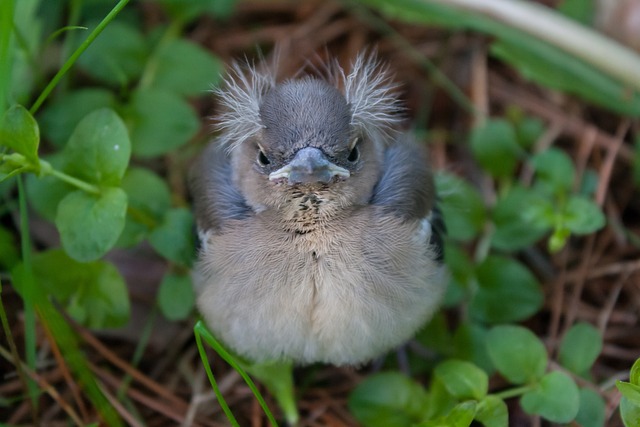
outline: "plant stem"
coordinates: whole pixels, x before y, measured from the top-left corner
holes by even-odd
[[[587,62],[636,90],[640,90],[640,56],[630,49],[600,34],[595,31],[561,15],[553,10],[533,2],[520,0],[421,0],[428,3],[435,3],[473,13],[500,22],[524,32],[553,45]]]
[[[0,4],[0,115],[3,114],[8,104],[9,96],[9,89],[11,85],[11,78],[13,62],[12,57],[13,53],[11,44],[13,24],[14,6],[14,0],[3,0]]]
[[[49,174],[88,193],[99,195],[101,193],[100,188],[92,184],[86,182],[62,172],[55,169],[50,169]]]
[[[505,390],[499,393],[492,394],[495,396],[503,400],[513,397],[519,396],[525,393],[534,389],[536,385],[527,385],[523,386],[517,387]]]
[[[96,27],[67,60],[45,88],[31,107],[30,112],[33,116],[34,115],[51,92],[70,68],[71,68],[78,58],[89,46],[103,30],[117,15],[126,5],[130,0],[120,0],[118,3],[100,23]]]

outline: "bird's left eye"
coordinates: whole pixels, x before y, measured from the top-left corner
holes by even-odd
[[[353,163],[357,161],[358,160],[360,155],[358,146],[359,146],[358,142],[359,142],[357,137],[352,143],[352,147],[348,157],[347,158],[348,161]]]
[[[262,166],[266,166],[270,164],[271,163],[269,159],[261,149],[258,152],[257,160],[258,164]]]

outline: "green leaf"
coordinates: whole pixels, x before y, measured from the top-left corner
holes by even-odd
[[[518,157],[520,152],[515,131],[512,125],[504,119],[490,119],[481,127],[476,128],[471,132],[470,141],[472,151],[479,164],[494,177],[499,178],[507,178],[512,176],[518,163]]]
[[[195,255],[194,236],[194,224],[193,217],[190,211],[184,208],[177,208],[168,211],[164,219],[164,222],[150,234],[149,241],[153,248],[164,257],[170,260],[185,266],[191,266]]]
[[[152,85],[153,87],[185,96],[202,96],[220,81],[223,68],[222,62],[198,45],[183,39],[175,39],[170,42],[160,46],[156,54],[157,63]]]
[[[513,384],[521,384],[530,383],[539,379],[543,376],[547,365],[547,352],[541,341],[529,330],[519,326],[506,325],[493,327],[487,335],[486,343],[488,352],[491,359],[498,371]]]
[[[580,399],[580,404],[578,413],[575,420],[581,427],[602,427],[605,425],[606,411],[606,405],[604,400],[596,391],[584,388],[579,391]]]
[[[115,186],[119,185],[128,165],[131,152],[131,145],[126,127],[123,122],[113,110],[104,108],[91,112],[80,121],[74,130],[63,152],[65,164],[64,170],[74,176],[98,185]]]
[[[420,344],[440,354],[449,354],[452,347],[451,335],[449,332],[448,323],[444,313],[438,312],[433,317],[425,326],[418,331],[415,338]]]
[[[158,303],[161,311],[166,318],[173,321],[182,320],[186,319],[193,310],[195,299],[192,283],[190,277],[182,275],[166,274],[160,285],[158,296]]]
[[[133,145],[133,153],[142,157],[152,157],[166,153],[184,144],[198,132],[200,126],[199,119],[189,104],[179,96],[171,93],[155,90],[145,90],[134,93],[130,104],[124,113],[126,121],[130,124],[131,138]]]
[[[573,195],[569,199],[562,213],[564,224],[571,232],[580,235],[592,233],[602,228],[606,223],[606,219],[600,207],[592,201],[583,196]]]
[[[161,0],[161,2],[166,9],[169,15],[175,19],[181,21],[188,22],[204,14],[210,14],[214,16],[225,18],[231,16],[235,8],[237,0],[190,0],[186,2],[183,0]]]
[[[33,167],[37,170],[39,169],[38,148],[40,140],[39,128],[37,123],[31,114],[22,105],[14,105],[5,112],[0,123],[0,146],[5,146],[24,156]]]
[[[73,258],[79,261],[90,261],[98,259],[114,246],[124,226],[127,204],[127,195],[121,188],[105,188],[99,196],[92,195],[79,190],[70,193],[60,202],[55,222],[61,236],[62,245],[67,253]]]
[[[366,427],[405,427],[421,421],[422,408],[427,398],[425,390],[418,384],[400,373],[388,372],[371,375],[358,385],[349,396],[348,405],[350,411],[361,424]]]
[[[279,405],[282,410],[289,425],[296,425],[297,423],[291,421],[300,419],[296,405],[293,378],[293,365],[291,361],[285,362],[271,362],[247,364],[242,365],[248,373],[262,383],[276,399]]]
[[[558,11],[571,18],[587,26],[592,26],[596,10],[596,5],[594,0],[563,0],[557,7]]]
[[[572,372],[578,375],[585,375],[594,363],[601,351],[603,343],[601,334],[596,328],[589,324],[585,323],[579,323],[572,326],[567,332],[560,345],[558,357],[561,364]]]
[[[58,98],[47,106],[43,111],[39,118],[39,122],[42,128],[42,132],[45,137],[56,145],[61,146],[69,139],[74,129],[82,119],[89,113],[102,108],[114,108],[116,104],[114,93],[105,89],[97,88],[86,88],[75,91],[68,92]]]
[[[107,328],[123,326],[128,320],[130,311],[129,299],[125,283],[118,271],[113,265],[103,261],[98,261],[83,263],[74,260],[61,250],[51,250],[34,255],[33,262],[34,273],[39,284],[48,295],[52,295],[67,311],[74,319],[86,327],[95,328]],[[13,276],[21,277],[23,265],[20,265]]]
[[[629,382],[617,381],[616,386],[623,396],[629,400],[632,404],[640,405],[640,385],[633,384]]]
[[[482,229],[484,225],[486,216],[484,202],[478,191],[465,181],[451,174],[443,173],[436,174],[436,182],[437,192],[441,199],[441,208],[448,232],[449,237],[456,240],[464,241],[468,241],[474,238]]]
[[[451,307],[459,305],[468,297],[469,289],[473,287],[475,283],[475,266],[473,262],[465,251],[452,242],[447,242],[444,247],[444,259],[450,273],[450,279],[446,291],[443,303],[444,307]]]
[[[543,302],[543,295],[539,283],[530,271],[525,266],[514,259],[490,254],[477,268],[476,275],[479,287],[469,306],[469,313],[473,318],[486,323],[500,323],[520,321],[528,318],[539,310]]]
[[[620,414],[623,421],[625,427],[640,427],[640,405],[634,403],[625,397],[622,397],[620,404]]]
[[[538,118],[526,116],[524,117],[517,123],[515,128],[518,142],[521,147],[528,149],[532,147],[541,137],[545,131],[545,124]]]
[[[124,229],[118,242],[118,246],[125,247],[133,246],[146,238],[151,230],[160,225],[171,204],[171,193],[165,181],[156,174],[145,168],[130,168],[124,175],[121,185],[122,189],[127,193],[129,209]]]
[[[477,405],[477,412],[475,418],[478,421],[486,427],[508,427],[508,411],[507,406],[503,400],[495,396],[489,395],[483,398]]]
[[[488,331],[485,327],[478,323],[472,322],[466,322],[461,324],[455,332],[453,339],[455,348],[455,357],[470,361],[483,369],[487,373],[491,374],[496,370],[488,354],[486,343],[486,339]]]
[[[542,180],[551,187],[556,194],[562,194],[571,190],[575,179],[575,168],[571,159],[564,151],[552,147],[534,156],[531,160],[531,164],[536,173],[536,178]]]
[[[567,423],[573,420],[578,413],[580,403],[579,398],[579,391],[574,381],[570,377],[560,372],[556,371],[545,375],[535,389],[526,393],[521,397],[520,402],[522,407],[526,413],[540,415],[547,420],[558,423]]]
[[[93,77],[102,82],[116,86],[123,86],[134,80],[140,76],[144,67],[148,54],[148,48],[141,32],[133,26],[121,21],[112,21],[78,59],[78,65]],[[92,23],[86,26],[91,30],[98,24]]]
[[[469,427],[473,421],[475,416],[476,412],[477,403],[473,401],[465,401],[467,402],[462,402],[455,406],[450,413],[446,416],[444,420],[447,426],[456,427]]]
[[[10,270],[13,266],[17,264],[20,259],[20,257],[16,241],[14,235],[0,225],[0,270]]]
[[[522,214],[532,204],[537,202],[538,196],[530,190],[518,185],[513,185],[506,194],[501,196],[494,207],[491,215],[495,228],[494,232],[491,238],[491,244],[494,248],[506,251],[516,251],[530,246],[541,238],[549,228],[540,225],[540,221],[533,221],[531,217]]]
[[[449,393],[456,398],[462,400],[468,399],[479,400],[483,398],[487,393],[488,389],[488,377],[486,373],[471,363],[459,360],[450,359],[436,366],[433,374],[443,383]]]
[[[416,417],[421,419],[430,420],[434,420],[441,419],[447,415],[455,406],[459,401],[449,393],[445,386],[439,378],[434,377],[431,382],[427,396],[427,400],[423,404],[423,408],[420,413],[416,412]]]
[[[634,362],[634,363],[630,371],[630,383],[640,386],[640,358]]]

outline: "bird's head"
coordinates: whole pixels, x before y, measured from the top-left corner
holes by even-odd
[[[353,65],[353,71],[347,75],[340,69],[327,79],[309,77],[277,83],[271,74],[260,74],[250,66],[248,77],[236,68],[235,79],[227,80],[226,86],[218,92],[226,109],[221,118],[222,138],[231,151],[233,182],[254,210],[259,211],[270,209],[280,210],[285,217],[309,221],[311,217],[331,216],[352,206],[368,203],[378,178],[385,144],[397,117],[397,101],[391,94],[392,90],[386,70],[372,58],[361,55]]]

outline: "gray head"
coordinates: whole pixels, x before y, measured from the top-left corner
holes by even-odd
[[[373,58],[360,55],[353,65],[353,71],[347,75],[338,66],[330,78],[326,80],[308,77],[276,83],[271,73],[261,74],[251,67],[247,77],[236,65],[235,74],[218,93],[227,109],[220,118],[221,137],[231,150],[233,180],[253,209],[259,211],[271,209],[280,211],[286,220],[301,218],[300,210],[315,215],[315,219],[333,215],[352,206],[367,203],[379,175],[383,149],[396,122],[397,100],[392,96],[388,73]]]

